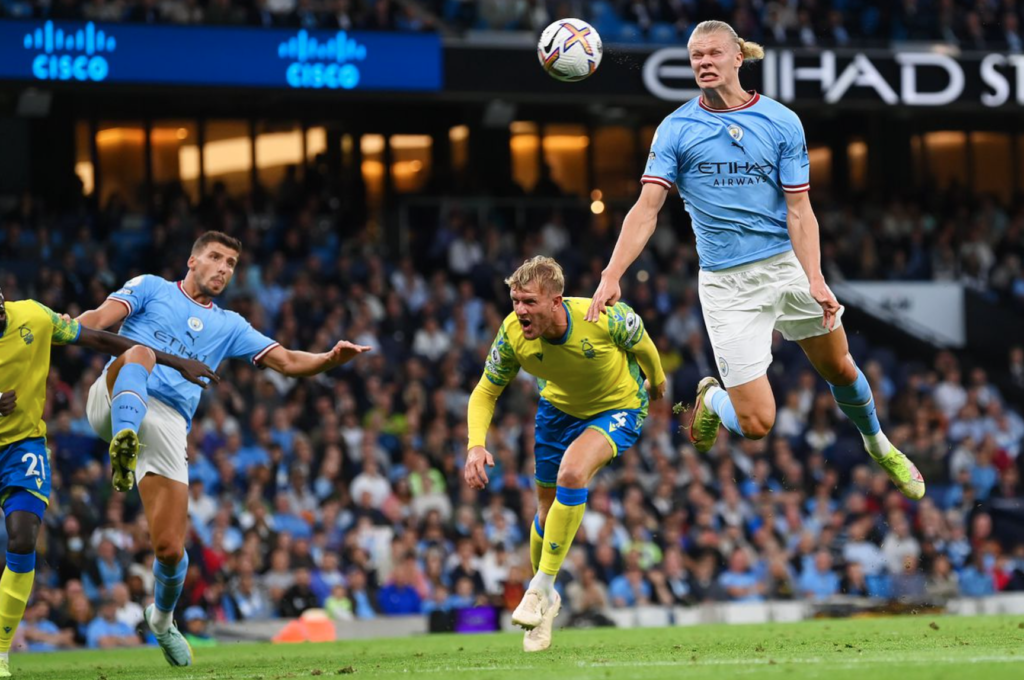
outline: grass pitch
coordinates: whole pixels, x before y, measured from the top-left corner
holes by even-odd
[[[234,644],[196,650],[196,665],[188,669],[167,667],[158,649],[12,655],[12,671],[16,680],[277,680],[314,677],[393,678],[415,674],[442,680],[604,680],[609,678],[715,680],[731,677],[806,679],[907,680],[914,678],[969,680],[1024,680],[1024,617],[949,617],[919,616],[905,618],[824,620],[803,623],[619,630],[611,629],[556,631],[552,650],[528,655],[521,651],[522,634],[452,635],[301,645]]]

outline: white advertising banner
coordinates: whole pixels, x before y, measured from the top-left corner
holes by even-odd
[[[841,304],[855,306],[899,328],[939,347],[961,348],[966,344],[964,293],[962,285],[955,282],[857,282],[837,282],[831,286]]]

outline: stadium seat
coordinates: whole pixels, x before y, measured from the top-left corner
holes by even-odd
[[[618,42],[629,43],[638,43],[643,41],[643,34],[638,25],[634,23],[623,23],[616,35]]]
[[[882,573],[880,574],[870,575],[866,577],[868,592],[869,597],[881,599],[889,599],[891,596],[891,581],[888,574]]]
[[[666,23],[659,22],[654,24],[649,32],[648,41],[652,43],[661,44],[674,44],[678,42],[678,36],[673,25]]]

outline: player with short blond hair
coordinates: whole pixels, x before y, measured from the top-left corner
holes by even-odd
[[[564,278],[561,267],[551,258],[538,256],[528,260],[507,279],[514,310],[504,320],[489,352],[483,376],[471,396],[468,408],[469,444],[464,476],[471,488],[484,489],[489,482],[485,468],[495,464],[486,447],[486,438],[498,397],[521,368],[537,378],[540,394],[535,433],[535,472],[539,509],[531,528],[531,560],[535,575],[511,620],[528,631],[524,639],[524,651],[540,651],[550,646],[552,623],[561,606],[553,583],[583,518],[589,482],[596,472],[637,442],[650,401],[662,398],[666,385],[659,355],[638,314],[622,302],[600,312],[597,326],[583,322],[591,300],[564,296]]]

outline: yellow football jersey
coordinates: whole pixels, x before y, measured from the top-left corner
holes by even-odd
[[[46,427],[42,417],[45,403],[51,344],[61,345],[74,343],[78,338],[81,328],[77,321],[66,322],[51,310],[32,300],[6,302],[7,326],[0,340],[0,392],[16,391],[17,401],[14,413],[0,419],[0,447],[28,438],[45,437]]]
[[[564,298],[563,303],[567,312],[568,326],[565,334],[558,342],[545,339],[528,340],[524,337],[520,323],[514,312],[506,317],[490,349],[484,372],[485,379],[499,387],[505,387],[521,368],[537,378],[541,396],[562,412],[583,419],[614,409],[640,409],[646,414],[648,399],[640,366],[634,353],[642,342],[656,352],[646,334],[642,320],[629,306],[621,302],[606,310],[598,323],[590,323],[584,318],[592,300],[584,298]]]

